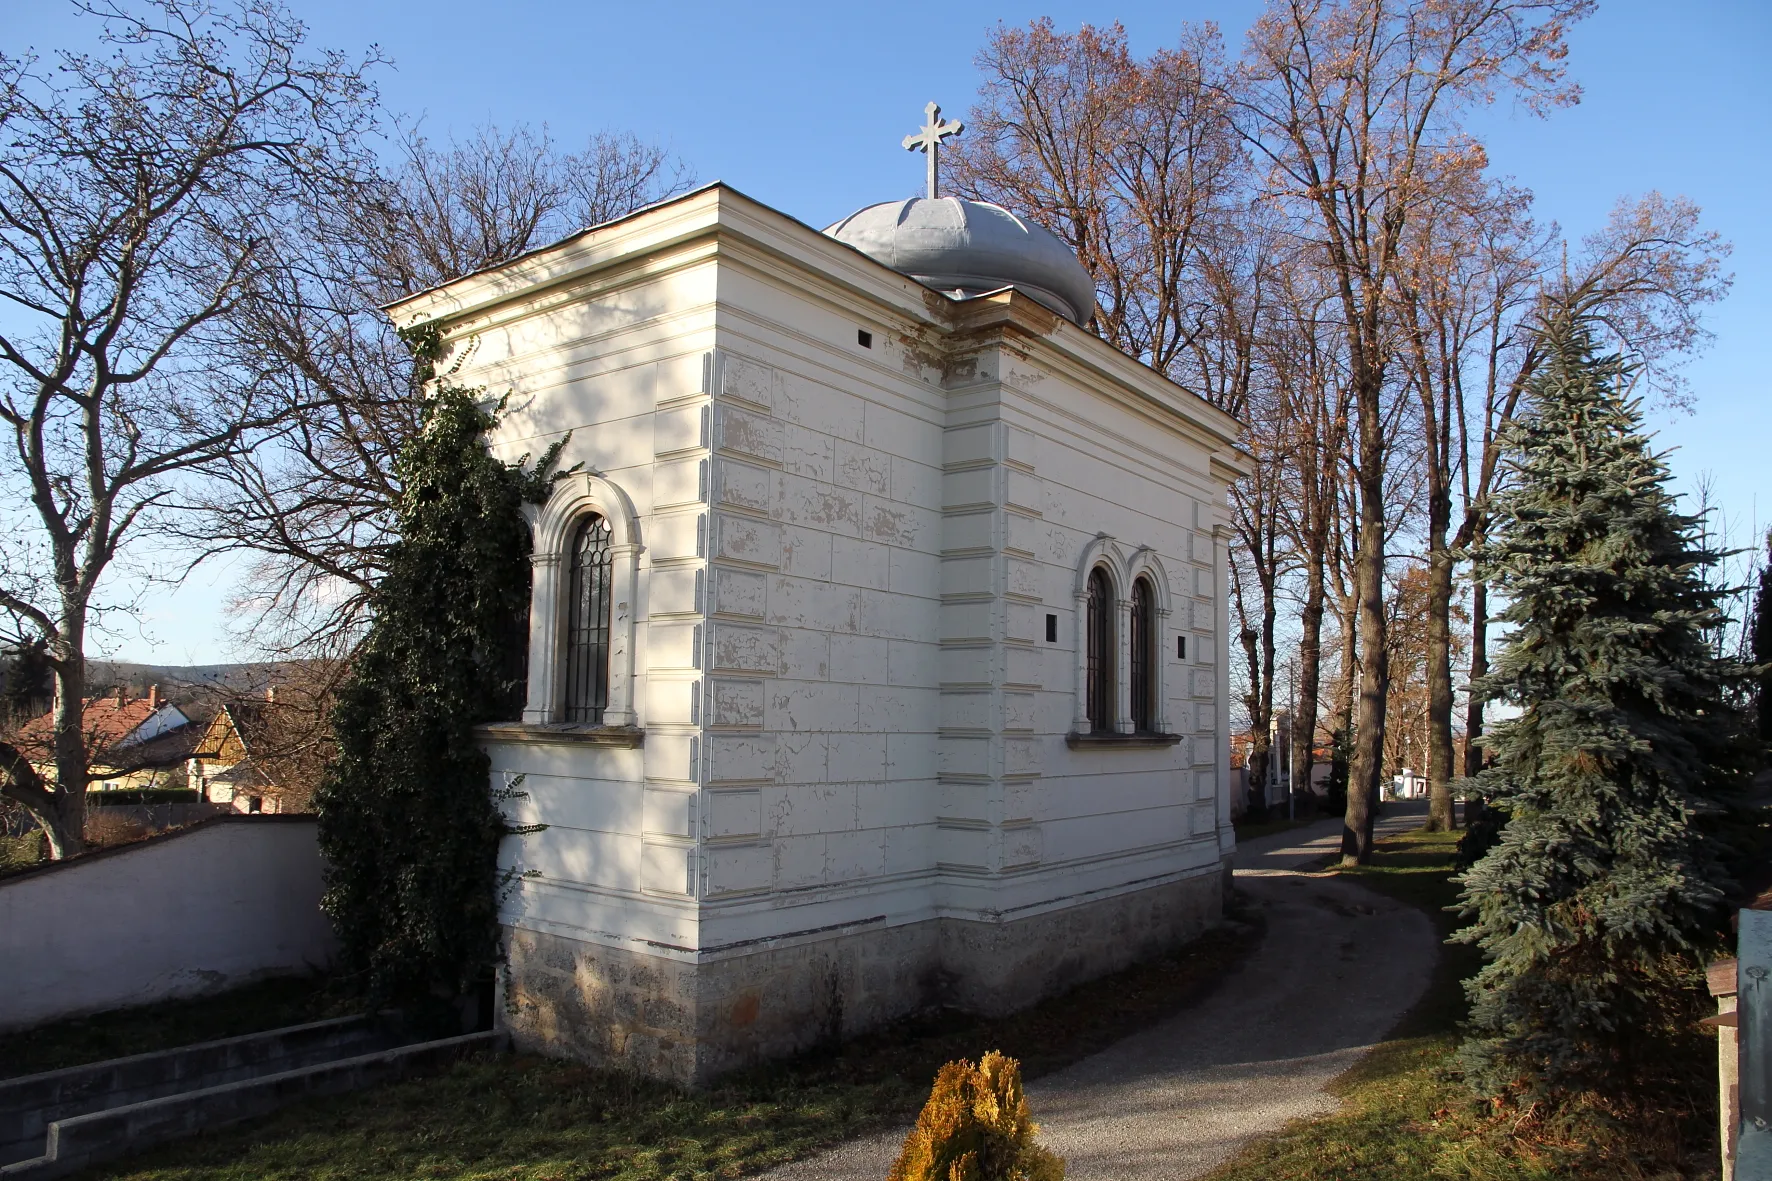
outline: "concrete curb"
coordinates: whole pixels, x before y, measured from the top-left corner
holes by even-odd
[[[42,1149],[51,1122],[176,1094],[219,1086],[390,1048],[404,1041],[383,1023],[361,1015],[313,1022],[141,1054],[0,1081],[0,1165],[36,1156]]]
[[[86,1166],[164,1142],[231,1125],[305,1099],[351,1091],[452,1062],[467,1054],[504,1048],[505,1034],[496,1030],[414,1044],[140,1102],[48,1123],[45,1155],[0,1167],[0,1177],[10,1181],[48,1181]]]

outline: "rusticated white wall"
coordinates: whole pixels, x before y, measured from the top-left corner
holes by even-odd
[[[258,978],[318,970],[330,963],[334,945],[330,925],[319,909],[323,867],[312,817],[223,817],[198,826],[0,881],[0,1029],[19,1028],[65,1017],[215,991]]]

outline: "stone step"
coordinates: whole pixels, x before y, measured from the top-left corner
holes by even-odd
[[[505,1035],[495,1030],[430,1041],[413,1043],[156,1097],[47,1121],[41,1155],[0,1166],[2,1181],[47,1181],[87,1166],[161,1143],[242,1122],[304,1099],[347,1092],[446,1065],[467,1054],[504,1048]],[[48,1077],[41,1075],[7,1082],[10,1086]],[[92,1071],[130,1061],[95,1064]]]

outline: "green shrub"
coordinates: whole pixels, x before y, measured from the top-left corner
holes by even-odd
[[[446,1013],[453,1001],[489,984],[499,953],[497,911],[501,886],[511,884],[496,865],[500,840],[520,830],[507,825],[500,804],[515,792],[491,788],[489,760],[474,737],[474,724],[513,716],[521,687],[522,650],[529,603],[529,534],[520,510],[524,498],[544,499],[559,442],[546,453],[536,471],[503,463],[488,452],[484,437],[496,422],[473,391],[442,381],[424,399],[423,430],[405,445],[397,463],[403,486],[386,574],[375,590],[373,622],[330,716],[337,747],[316,796],[319,844],[328,866],[322,907],[338,932],[340,975],[364,988],[372,1004]],[[442,345],[434,327],[409,332],[421,380],[430,377]]]
[[[0,873],[12,872],[34,867],[45,859],[44,836],[40,830],[20,837],[0,837]]]
[[[889,1181],[1063,1181],[1065,1161],[1034,1141],[1039,1126],[1031,1121],[1023,1090],[1018,1061],[991,1050],[975,1066],[965,1059],[948,1063],[939,1070],[930,1095],[889,1174]]]

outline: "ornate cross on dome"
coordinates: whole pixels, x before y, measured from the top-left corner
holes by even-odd
[[[932,200],[939,196],[938,186],[939,176],[939,154],[943,139],[958,136],[963,130],[963,124],[958,121],[942,121],[939,105],[932,101],[925,106],[926,123],[917,134],[904,137],[903,146],[906,150],[925,152],[927,169],[927,196]]]

